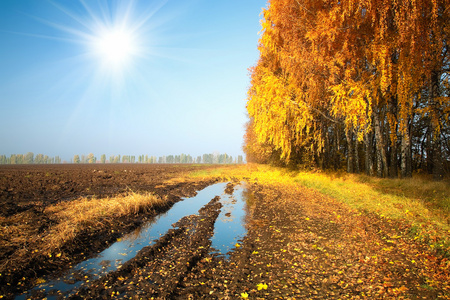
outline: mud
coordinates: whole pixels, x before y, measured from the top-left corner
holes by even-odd
[[[33,287],[42,278],[50,274],[58,275],[68,268],[102,251],[123,234],[130,232],[169,208],[183,197],[195,196],[196,192],[217,181],[215,180],[180,180],[186,173],[206,168],[201,166],[118,164],[114,165],[32,165],[0,166],[0,223],[1,227],[0,242],[0,295],[9,298]],[[150,192],[167,200],[167,206],[159,211],[129,216],[117,220],[112,224],[103,224],[81,233],[73,240],[67,241],[57,253],[44,255],[38,249],[43,242],[41,238],[55,223],[54,218],[43,211],[47,207],[63,201],[69,202],[82,197],[104,197],[124,194],[130,192]],[[10,226],[19,224],[21,232],[13,232]],[[20,241],[19,234],[27,233],[30,239]]]
[[[192,273],[193,268],[203,259],[207,256],[211,243],[210,239],[214,231],[214,224],[219,214],[221,205],[217,196],[201,209],[197,215],[186,216],[174,225],[175,229],[170,230],[166,235],[159,239],[157,243],[152,246],[142,249],[136,257],[122,266],[120,270],[109,274],[93,283],[87,288],[83,288],[70,299],[105,299],[112,297],[116,297],[132,299],[144,299],[157,298],[162,299],[173,298],[177,289],[187,276]]]

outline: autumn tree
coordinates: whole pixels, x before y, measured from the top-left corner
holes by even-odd
[[[274,146],[267,142],[263,141],[263,142],[259,141],[255,133],[255,129],[253,127],[254,122],[251,119],[246,125],[246,129],[244,137],[244,144],[243,149],[245,153],[248,162],[261,163],[268,163],[273,162],[273,158],[277,159],[277,153],[275,153]]]
[[[414,149],[419,149],[412,143],[419,139],[424,145],[419,146],[422,157],[427,157],[427,167],[437,180],[442,177],[444,159],[449,156],[445,149],[446,132],[448,128],[449,111],[448,76],[450,55],[448,49],[449,33],[449,0],[389,1],[377,1],[373,0],[340,2],[321,0],[270,0],[268,8],[263,11],[262,34],[259,47],[260,58],[256,66],[251,69],[251,86],[249,90],[247,108],[251,122],[247,129],[245,147],[248,158],[261,156],[263,151],[286,162],[296,158],[299,162],[309,160],[324,168],[338,168],[345,156],[347,172],[358,172],[362,170],[371,175],[398,177],[399,168],[402,177],[412,176]]]
[[[27,152],[24,156],[24,163],[27,164],[33,164],[34,162],[34,154],[31,152]]]
[[[89,164],[91,164],[96,163],[96,159],[97,160],[93,153],[90,153],[88,154],[86,159]]]

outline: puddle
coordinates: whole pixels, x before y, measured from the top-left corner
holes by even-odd
[[[222,204],[221,212],[215,224],[214,234],[212,238],[212,247],[217,250],[222,255],[228,258],[230,254],[227,254],[236,244],[240,239],[244,238],[247,232],[245,225],[245,219],[247,215],[247,203],[246,199],[247,193],[245,188],[243,185],[236,186],[232,195],[227,195],[223,194],[220,201]]]
[[[68,275],[39,285],[29,292],[16,297],[15,299],[26,299],[36,293],[42,292],[46,293],[47,299],[56,299],[62,295],[67,296],[73,290],[80,287],[84,282],[97,279],[112,271],[116,270],[127,261],[134,257],[143,247],[151,245],[171,228],[173,223],[185,216],[198,213],[198,210],[216,196],[220,196],[223,207],[215,225],[214,234],[211,240],[213,248],[220,254],[228,258],[230,249],[234,247],[236,243],[246,235],[245,218],[247,211],[246,203],[247,193],[245,187],[241,185],[235,186],[233,196],[223,193],[227,183],[217,183],[199,191],[195,197],[187,198],[174,204],[169,211],[156,217],[153,222],[149,222],[133,232],[124,236],[95,257],[82,262],[71,269]]]

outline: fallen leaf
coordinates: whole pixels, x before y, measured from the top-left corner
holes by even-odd
[[[263,283],[261,283],[257,285],[257,289],[260,290],[265,289],[263,290],[267,290],[268,287],[267,284]]]

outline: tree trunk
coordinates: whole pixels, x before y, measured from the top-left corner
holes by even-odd
[[[390,156],[390,160],[389,177],[392,178],[397,178],[398,176],[398,164],[397,149],[397,145],[396,141],[391,141],[391,146],[390,151],[391,149]]]
[[[377,154],[377,176],[382,177],[386,177],[388,176],[387,171],[387,166],[388,166],[387,162],[386,147],[383,135],[382,134],[379,113],[375,108],[373,113],[374,117],[374,121],[375,135]]]
[[[433,127],[432,129],[431,119],[429,123],[429,128],[427,129],[426,136],[426,166],[428,174],[432,174],[433,172],[433,153],[432,140],[433,140],[432,136]]]
[[[318,154],[317,157],[319,168],[323,170],[324,168],[325,170],[324,157],[325,153],[323,152],[322,152]]]
[[[354,167],[353,169],[354,163],[354,154],[352,138],[352,134],[350,129],[347,129],[345,133],[346,133],[347,147],[347,172],[350,173],[354,173]]]
[[[401,177],[404,178],[408,178],[412,177],[412,172],[411,141],[410,134],[409,121],[405,120],[406,125],[401,137]]]
[[[323,149],[321,154],[323,158],[321,164],[322,164],[322,168],[327,169],[329,168],[330,163],[332,155],[331,156],[331,151],[330,134],[328,129],[327,126],[324,126],[325,134],[324,149]]]
[[[360,172],[359,163],[359,159],[358,144],[359,144],[357,139],[355,137],[354,148],[354,173],[359,174]]]
[[[431,130],[433,138],[432,141],[432,171],[434,180],[442,180],[443,178],[442,148],[440,126],[440,113],[438,108],[438,104],[436,100],[440,95],[439,88],[439,72],[433,71],[431,77],[431,95],[430,104],[432,109],[431,126]]]
[[[435,132],[433,135],[433,148],[432,153],[433,175],[433,179],[437,181],[442,180],[443,178],[443,171],[442,154],[442,150],[441,137],[439,132]]]
[[[365,169],[366,175],[373,176],[373,150],[372,141],[373,137],[373,133],[371,131],[370,133],[366,133],[364,137],[365,149]]]
[[[390,160],[389,173],[389,177],[394,178],[398,178],[398,172],[397,139],[397,132],[398,128],[397,121],[397,102],[395,97],[391,97],[391,100],[389,104],[389,115],[388,121],[389,119],[390,139]]]
[[[334,164],[335,170],[338,170],[341,166],[341,161],[340,142],[340,129],[339,125],[336,125],[335,129],[335,147],[334,160]]]

